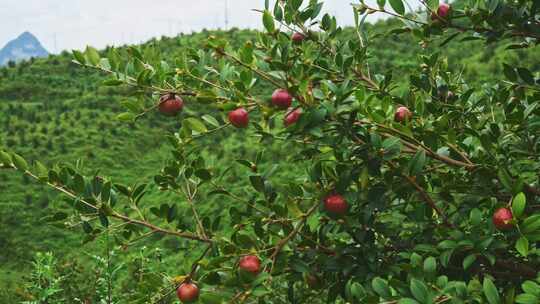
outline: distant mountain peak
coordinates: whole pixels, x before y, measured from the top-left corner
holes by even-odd
[[[0,51],[0,66],[7,64],[10,61],[14,61],[16,62],[29,59],[33,57],[37,58],[41,57],[45,57],[49,54],[41,44],[39,40],[31,33],[26,31],[21,34],[15,39],[8,42]]]

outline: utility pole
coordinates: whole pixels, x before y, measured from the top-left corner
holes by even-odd
[[[57,35],[58,34],[54,33],[54,53],[57,54],[58,54],[57,43]]]
[[[225,0],[225,28],[226,32],[229,28],[229,13],[228,0]]]

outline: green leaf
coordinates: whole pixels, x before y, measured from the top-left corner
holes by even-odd
[[[41,162],[37,161],[35,161],[35,165],[34,166],[36,171],[36,175],[41,178],[44,177],[48,177],[48,170]]]
[[[524,292],[535,295],[536,296],[540,296],[540,285],[533,281],[526,281],[521,285]]]
[[[290,4],[291,4],[291,8],[296,11],[297,10],[299,9],[302,4],[303,0],[289,0]]]
[[[410,288],[411,292],[416,299],[422,303],[428,302],[427,301],[428,295],[428,291],[427,287],[424,282],[421,281],[417,279],[413,278],[410,283]]]
[[[465,270],[471,266],[476,260],[477,259],[476,254],[469,254],[463,261],[463,267]]]
[[[401,15],[403,15],[405,12],[405,8],[402,0],[389,0],[391,6],[395,12]]]
[[[386,0],[377,0],[377,5],[378,3],[379,8],[384,9],[384,8],[386,4]]]
[[[483,283],[483,290],[489,303],[492,304],[498,304],[500,303],[500,299],[499,294],[496,287],[492,281],[489,278],[485,277]]]
[[[515,218],[520,218],[523,213],[524,210],[526,205],[526,198],[524,194],[525,193],[518,193],[514,198],[512,202],[512,213]]]
[[[19,155],[14,153],[13,156],[13,163],[18,170],[23,171],[27,171],[28,169],[28,164],[24,158]]]
[[[63,212],[58,212],[54,214],[55,215],[45,217],[45,220],[48,222],[57,222],[62,221],[68,218],[68,214]]]
[[[211,173],[208,170],[204,169],[199,169],[194,172],[194,173],[197,177],[204,181],[210,180],[212,177]]]
[[[393,137],[389,137],[383,141],[382,146],[384,150],[384,158],[385,160],[389,160],[399,155],[401,151],[402,146],[401,141],[399,138]]]
[[[420,173],[424,167],[426,162],[426,155],[424,150],[423,149],[418,151],[410,161],[408,166],[409,170],[409,174],[412,176],[416,175]]]
[[[372,280],[372,286],[373,290],[383,298],[385,299],[391,297],[391,292],[387,282],[381,278],[377,277]]]
[[[449,263],[454,251],[454,249],[451,249],[444,251],[440,256],[441,263],[443,267],[447,267],[449,264]]]
[[[271,33],[275,31],[275,27],[274,20],[271,14],[268,10],[265,10],[263,14],[263,24],[267,31]]]
[[[520,226],[520,229],[522,233],[526,234],[534,232],[540,228],[540,214],[536,214],[527,218],[526,218]]]
[[[115,86],[122,85],[124,82],[120,80],[116,79],[108,79],[102,82],[104,83],[101,83],[105,86]]]
[[[479,225],[482,221],[483,218],[482,213],[478,208],[475,208],[471,210],[470,214],[469,219],[472,225],[475,226]]]
[[[430,9],[435,10],[438,8],[439,4],[439,0],[427,0],[426,2]]]
[[[85,185],[85,181],[83,176],[79,174],[75,174],[73,177],[73,190],[74,190],[79,193],[80,193],[84,192],[86,187]]]
[[[125,112],[123,113],[119,113],[121,114],[117,115],[116,119],[120,121],[125,121],[125,122],[129,121],[133,121],[135,119],[136,115],[130,112]]]
[[[191,117],[186,119],[185,118],[184,122],[188,127],[191,130],[195,131],[199,133],[203,133],[207,132],[207,129],[203,122],[195,118]]]
[[[261,192],[261,193],[265,191],[264,180],[261,176],[258,175],[254,175],[249,177],[251,183],[253,187],[256,191]]]
[[[85,51],[86,57],[91,64],[95,66],[96,66],[99,64],[100,60],[100,56],[97,50],[94,48],[90,46],[88,46]]]
[[[356,282],[349,282],[347,292],[348,290],[348,295],[352,298],[353,302],[354,300],[358,301],[362,299],[366,296],[366,292],[364,288],[360,283]]]
[[[279,1],[277,1],[275,2],[274,11],[274,16],[276,20],[281,21],[283,18],[283,11]],[[267,7],[266,9],[268,9]]]
[[[523,236],[519,238],[515,245],[516,250],[523,256],[525,257],[528,255],[529,251],[529,242],[527,238]]]
[[[99,214],[99,220],[102,226],[106,228],[109,226],[109,222],[107,216],[104,214]]]
[[[517,68],[517,71],[521,79],[530,85],[534,85],[535,83],[534,77],[532,73],[527,69],[523,68]]]
[[[434,274],[436,271],[437,266],[436,259],[433,257],[429,257],[425,259],[423,268],[426,273]]]
[[[219,304],[223,303],[224,299],[223,297],[218,294],[209,292],[206,292],[202,294],[200,298],[200,302],[204,304]]]
[[[10,166],[12,163],[12,159],[10,155],[6,152],[2,151],[0,151],[0,163],[5,164],[3,165]]]
[[[512,180],[510,176],[505,169],[499,169],[498,174],[499,179],[505,188],[510,192],[512,191]]]
[[[177,206],[178,205],[174,204],[170,207],[169,208],[167,214],[167,218],[166,218],[168,223],[169,223],[173,222],[176,217],[177,213]]]
[[[539,297],[536,296],[531,294],[521,294],[516,297],[515,302],[521,304],[538,304],[540,300]]]
[[[513,82],[517,81],[517,75],[515,69],[509,65],[505,64],[503,64],[503,72],[507,79]]]
[[[85,64],[86,62],[86,58],[85,58],[83,53],[77,50],[73,50],[72,52],[74,57],[77,62],[81,64]]]
[[[212,116],[208,115],[203,115],[202,118],[205,121],[209,124],[215,127],[219,127],[220,125],[218,121]]]

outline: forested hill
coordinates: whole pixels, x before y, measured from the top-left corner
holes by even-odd
[[[60,55],[22,62],[12,66],[0,68],[0,146],[16,152],[30,159],[37,159],[49,165],[59,162],[75,163],[79,160],[84,163],[84,168],[100,168],[102,174],[109,175],[126,184],[134,184],[156,174],[155,169],[167,159],[168,151],[162,146],[166,140],[164,129],[178,129],[180,122],[165,119],[152,112],[135,126],[115,121],[124,100],[134,98],[130,89],[101,86],[104,76],[71,63],[71,56],[67,52]],[[0,298],[3,303],[14,303],[25,296],[20,284],[37,251],[50,251],[67,254],[62,258],[66,261],[75,256],[81,259],[82,266],[89,253],[102,246],[99,242],[81,246],[81,227],[74,225],[71,233],[46,223],[52,214],[45,214],[45,206],[50,205],[66,208],[66,203],[49,191],[12,172],[0,172],[0,249]],[[374,38],[387,30],[398,21],[390,20],[370,26],[373,33],[370,66],[374,73],[386,74],[391,71],[396,79],[408,71],[420,71],[422,62],[418,54],[432,54],[436,52],[448,57],[448,65],[462,72],[466,80],[476,87],[495,79],[494,75],[502,73],[502,63],[527,67],[534,72],[540,70],[540,53],[537,48],[526,50],[506,50],[507,44],[486,46],[478,41],[456,44],[451,41],[440,48],[441,41],[427,45],[418,45],[406,34]],[[209,35],[224,36],[233,44],[239,45],[258,34],[254,31],[234,29],[228,32],[204,32],[172,38],[155,39],[144,44],[140,48],[154,48],[156,52],[164,53],[172,65],[185,46],[204,46]],[[248,149],[250,138],[235,142],[234,138],[243,135],[236,133],[221,136],[221,145],[229,151],[244,149],[246,154],[256,153]],[[234,156],[218,155],[214,156],[218,165],[234,161]],[[352,29],[346,29],[342,35],[342,40],[357,34]],[[158,194],[149,199],[162,200],[169,199]],[[467,36],[459,36],[453,41],[459,41]],[[399,79],[406,83],[410,79]]]

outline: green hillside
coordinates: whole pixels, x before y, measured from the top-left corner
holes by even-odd
[[[32,160],[39,160],[49,166],[59,162],[77,164],[85,168],[100,168],[100,172],[85,171],[89,174],[112,176],[115,181],[130,185],[151,182],[157,170],[170,156],[165,130],[178,130],[181,124],[180,119],[168,119],[152,111],[136,124],[128,124],[116,120],[124,101],[138,98],[147,105],[151,104],[152,96],[137,97],[130,88],[113,88],[100,85],[106,77],[96,72],[84,69],[72,63],[71,55],[65,54],[31,61],[0,69],[0,145]],[[56,210],[68,209],[67,203],[51,191],[11,172],[0,171],[0,246],[0,297],[3,303],[14,303],[26,297],[23,285],[36,252],[52,251],[68,267],[82,267],[79,274],[92,274],[96,262],[92,254],[102,255],[106,252],[105,245],[106,235],[100,236],[96,242],[83,242],[82,226],[74,225],[69,231],[47,223],[47,219],[53,216],[45,206],[54,205]],[[494,75],[502,74],[502,63],[528,67],[533,71],[540,71],[540,53],[537,49],[507,51],[505,44],[486,47],[477,41],[457,44],[450,42],[440,49],[438,44],[423,46],[413,43],[408,34],[373,39],[370,66],[374,72],[384,74],[392,72],[397,79],[402,72],[420,70],[422,62],[418,55],[432,53],[435,49],[448,58],[448,66],[462,71],[465,79],[478,86],[495,79]],[[249,145],[258,138],[247,137],[249,133],[228,130],[200,142],[216,167],[225,169],[242,154],[244,159],[254,160],[258,152]],[[232,30],[228,32],[207,32],[149,41],[140,47],[167,55],[172,65],[186,46],[204,45],[209,35],[221,36],[238,45],[255,36],[256,32],[244,30]],[[158,271],[172,266],[185,267],[178,257],[184,244],[163,241],[157,236],[138,244],[128,251],[119,251],[117,259],[119,266],[124,258],[142,256],[142,246],[151,244],[173,254],[164,254],[166,263],[156,266]],[[276,180],[286,180],[287,171],[303,170],[301,162],[292,166],[287,157],[287,149],[295,149],[278,142],[268,147],[265,155],[281,168],[274,173]],[[149,203],[146,209],[177,198],[155,192],[143,199]],[[370,25],[371,38],[386,31],[398,21],[391,20]],[[220,197],[208,198],[208,212],[220,212]],[[188,222],[193,220],[186,210],[178,210],[179,216],[185,216]],[[343,40],[355,34],[350,28],[342,33]],[[138,292],[126,287],[130,292],[127,297],[139,298]],[[134,270],[124,268],[121,277],[129,276]],[[248,169],[238,170],[232,176],[242,176]],[[122,281],[121,288],[135,283]],[[231,178],[230,182],[233,186],[240,181]],[[145,255],[152,256],[157,253],[145,251]],[[190,111],[189,99],[186,111]],[[226,148],[215,149],[216,145]]]

